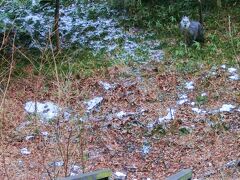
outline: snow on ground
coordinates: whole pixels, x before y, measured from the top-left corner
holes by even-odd
[[[164,123],[169,122],[169,121],[174,119],[174,115],[176,110],[171,108],[168,108],[167,111],[168,112],[166,116],[162,117],[159,117],[158,121],[160,124]]]
[[[194,82],[192,81],[188,82],[186,82],[185,87],[185,88],[189,90],[193,90],[194,88]]]
[[[103,100],[103,97],[96,97],[90,100],[85,102],[86,106],[86,108],[88,112],[93,110],[95,108],[100,105]]]
[[[61,108],[52,102],[42,102],[44,103],[39,102],[29,101],[30,102],[26,102],[24,108],[26,112],[31,114],[36,113],[36,115],[38,115],[43,122],[46,121],[56,118],[61,110]]]
[[[127,17],[121,15],[115,10],[110,9],[107,3],[102,2],[100,3],[78,3],[67,6],[62,6],[60,10],[60,15],[59,28],[63,47],[67,47],[72,44],[76,44],[88,47],[97,53],[103,50],[111,54],[116,58],[121,60],[134,59],[140,61],[147,59],[159,61],[163,59],[164,54],[160,47],[160,42],[156,40],[146,40],[146,37],[151,36],[154,34],[134,29],[134,28],[126,30],[120,26],[119,21],[122,19],[126,19]],[[22,8],[20,12],[17,13],[16,23],[19,28],[24,29],[30,34],[32,38],[31,47],[36,47],[38,48],[45,47],[46,43],[46,39],[51,31],[54,20],[53,18],[54,12],[52,8],[48,7],[44,7],[42,11],[36,10],[37,6],[26,9]],[[10,20],[5,22],[12,25],[13,21]],[[32,1],[35,6],[38,1]],[[103,11],[105,15],[102,15]],[[0,6],[0,11],[2,10]]]

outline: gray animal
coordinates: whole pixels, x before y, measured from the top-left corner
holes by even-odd
[[[190,18],[186,16],[183,16],[181,21],[180,24],[180,30],[184,37],[185,41],[186,44],[190,46],[191,45],[192,45],[194,41],[201,42],[199,43],[204,43],[204,31],[203,26],[202,9],[202,5],[201,0],[198,0],[199,4],[199,21],[194,21],[190,20]]]

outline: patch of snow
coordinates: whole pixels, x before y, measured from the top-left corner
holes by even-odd
[[[64,113],[63,111],[63,116],[66,121],[69,121],[71,118],[72,114],[66,111]]]
[[[198,109],[200,108],[192,108],[192,111],[198,114],[206,113],[206,111],[204,110]]]
[[[42,121],[49,120],[50,120],[58,116],[58,115],[61,110],[61,108],[57,106],[57,105],[52,102],[46,102],[42,103],[38,102],[30,101],[26,103],[25,104],[25,108],[24,106],[25,111],[31,114],[36,113],[40,117]]]
[[[227,168],[232,168],[238,166],[240,166],[240,160],[233,160],[231,161],[230,161],[223,166]]]
[[[195,106],[196,103],[195,102],[191,102],[190,105]]]
[[[238,70],[235,68],[230,67],[232,68],[228,68],[228,72],[231,73],[231,74],[236,72]]]
[[[100,81],[99,84],[107,91],[114,88],[115,86],[110,84],[106,82]]]
[[[163,51],[159,48],[161,44],[159,40],[146,40],[146,37],[154,35],[149,32],[144,32],[136,28],[128,31],[121,27],[119,21],[128,17],[119,15],[116,15],[119,14],[116,10],[112,10],[106,3],[100,2],[102,3],[93,3],[89,4],[85,3],[77,3],[67,6],[62,6],[60,10],[60,15],[59,28],[62,34],[63,44],[64,48],[73,43],[89,47],[91,49],[96,53],[102,50],[106,50],[111,55],[115,56],[121,59],[133,58],[137,60],[140,60],[148,58],[156,60],[162,60],[164,55]],[[43,11],[35,12],[32,8],[26,9],[21,9],[21,16],[16,19],[21,22],[19,26],[21,29],[25,29],[32,37],[32,42],[30,47],[36,47],[38,48],[45,47],[45,38],[51,28],[53,23],[52,12],[53,12],[51,8],[45,7]],[[92,13],[97,14],[103,11],[106,12],[106,17],[96,17],[91,18]],[[39,0],[32,0],[32,5],[39,5]],[[9,19],[9,23],[14,23],[13,20]],[[115,50],[120,48],[122,49],[116,53]],[[143,52],[144,55],[140,55],[139,50]],[[146,52],[147,57],[139,57],[145,55]],[[5,23],[7,18],[3,18]],[[35,41],[35,37],[40,41]],[[116,14],[115,17],[111,14]]]
[[[205,93],[201,93],[201,96],[207,96],[207,93],[203,92]]]
[[[31,3],[32,1],[32,6],[34,6],[38,5],[39,1],[37,0],[32,0]]]
[[[87,111],[90,111],[94,109],[95,108],[100,105],[103,100],[103,97],[95,97],[95,98],[86,102],[85,103],[87,107]]]
[[[119,111],[121,112],[116,113],[116,117],[120,119],[121,119],[126,116],[127,116],[127,113],[123,111]]]
[[[127,175],[121,172],[117,172],[119,171],[115,172],[115,175],[118,177],[126,177]]]
[[[188,82],[186,82],[185,87],[185,88],[189,90],[193,90],[194,88],[194,82],[192,81]]]
[[[60,167],[64,165],[64,161],[55,161],[49,164],[49,165],[53,167]]]
[[[141,152],[142,152],[143,155],[149,154],[151,147],[149,143],[148,142],[144,142],[142,148]]]
[[[43,131],[42,133],[41,131],[42,136],[46,136],[47,137],[49,135],[47,131]]]
[[[224,64],[220,66],[222,67],[220,68],[226,69],[226,65]]]
[[[167,108],[168,114],[166,116],[162,117],[159,118],[158,121],[160,124],[163,123],[167,122],[174,119],[175,109],[168,108],[168,110]]]
[[[21,154],[26,155],[32,154],[31,153],[27,148],[23,148],[20,150]]]
[[[147,125],[147,127],[149,131],[153,130],[155,123],[153,122],[149,122]]]
[[[177,102],[178,105],[181,105],[187,102],[188,102],[188,98],[186,94],[182,94],[184,95],[180,95],[179,100]]]
[[[229,75],[229,79],[234,80],[239,80],[240,78],[238,74],[234,74],[230,76]]]
[[[221,112],[230,112],[233,108],[234,110],[235,106],[230,104],[223,104],[221,108],[218,110]]]
[[[29,135],[25,137],[25,140],[29,141],[27,140],[33,140],[34,138],[34,136],[33,135]]]
[[[77,175],[81,173],[81,167],[76,165],[72,165],[70,171],[70,176],[74,176]]]

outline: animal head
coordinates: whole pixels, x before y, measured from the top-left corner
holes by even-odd
[[[181,21],[180,24],[183,29],[188,29],[190,25],[190,21],[189,17],[185,16],[183,16]]]

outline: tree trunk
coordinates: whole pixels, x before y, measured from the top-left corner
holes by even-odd
[[[57,0],[55,2],[55,10],[54,25],[54,29],[56,44],[56,51],[59,52],[60,50],[60,43],[59,28],[59,16],[60,2],[61,1]]]

